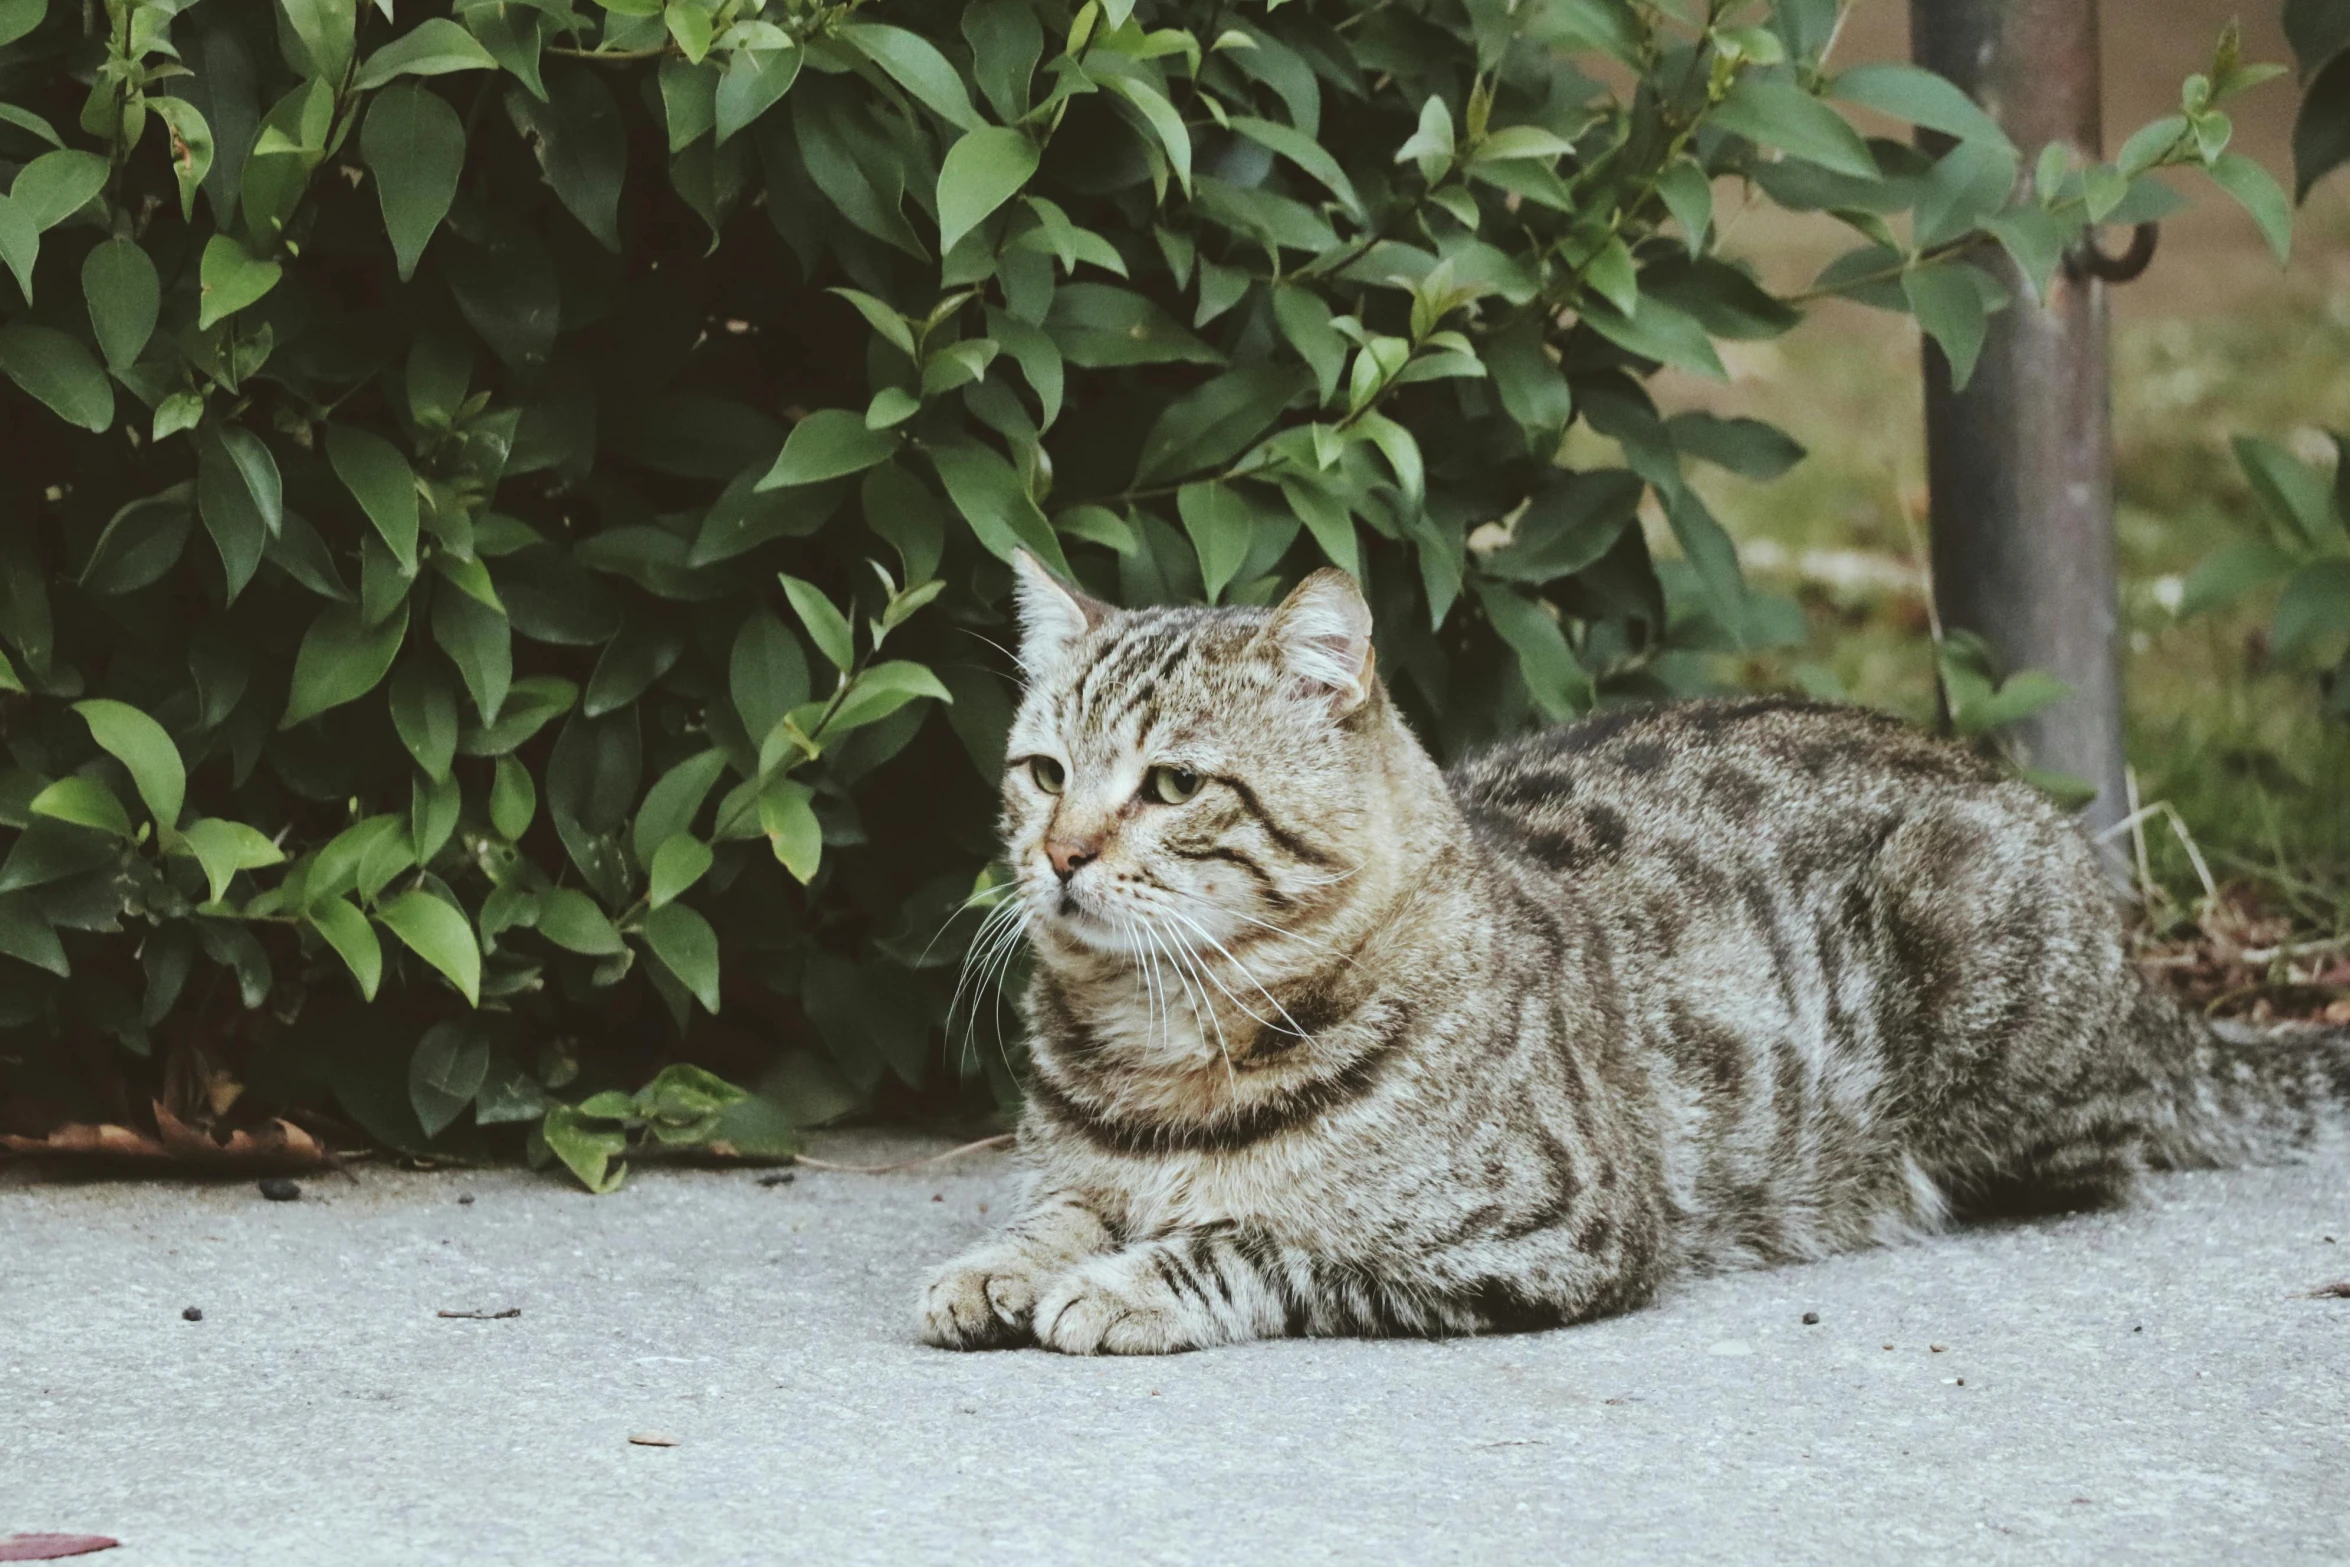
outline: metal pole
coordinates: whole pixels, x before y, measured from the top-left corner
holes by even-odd
[[[2006,673],[2037,667],[2070,685],[2073,694],[2014,727],[2024,761],[2081,777],[2099,789],[2085,816],[2093,829],[2109,826],[2125,816],[2123,721],[2112,507],[2111,433],[2104,285],[2061,267],[2043,305],[2002,251],[1971,257],[1998,273],[2015,304],[1994,317],[1975,375],[1964,392],[1953,392],[1944,358],[1929,341],[1926,348],[1926,413],[1934,590],[1942,622],[1984,636]],[[2030,162],[2046,144],[2062,140],[2090,160],[2101,153],[2097,0],[1910,0],[1913,58],[1956,83],[1986,107]]]

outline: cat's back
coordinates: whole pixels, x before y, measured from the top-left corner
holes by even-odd
[[[1939,818],[1950,823],[1953,854],[1977,831],[1989,836],[1975,851],[1995,851],[2005,822],[2035,841],[2060,818],[2037,792],[2006,777],[1990,762],[1918,732],[1890,715],[1791,697],[1763,696],[1620,708],[1492,748],[1462,761],[1447,776],[1457,802],[1484,846],[1586,880],[1662,859],[1700,886],[1766,863],[1775,875],[1807,880],[1859,865],[1905,822]]]

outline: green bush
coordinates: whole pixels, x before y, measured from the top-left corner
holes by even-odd
[[[1658,411],[1643,385],[1661,366],[1719,377],[1717,341],[1772,338],[1800,316],[1718,252],[1717,191],[1823,214],[1860,238],[1814,289],[1916,314],[1962,380],[2010,283],[2043,288],[2083,223],[2155,217],[2179,200],[2151,170],[2201,165],[2278,232],[2286,206],[2211,105],[2258,76],[2224,58],[2110,165],[2022,154],[1948,83],[1899,65],[1828,71],[1836,4],[1498,0],[1228,5],[1218,0],[668,0],[378,0],[0,0],[0,486],[0,634],[10,654],[0,795],[0,1096],[17,1120],[137,1119],[149,1097],[216,1128],[280,1110],[339,1119],[382,1143],[476,1157],[511,1123],[599,1187],[630,1147],[787,1148],[791,1128],[860,1104],[904,1111],[1017,1092],[991,1023],[943,1028],[971,924],[948,916],[989,895],[994,775],[1011,700],[1006,559],[1022,546],[1112,598],[1264,602],[1323,560],[1363,575],[1400,699],[1442,750],[1616,698],[1696,689],[1716,654],[1796,637],[1792,606],[1751,593],[1683,463],[1775,476],[1801,451],[1766,424]],[[1856,131],[1844,105],[1929,128],[1938,153]]]

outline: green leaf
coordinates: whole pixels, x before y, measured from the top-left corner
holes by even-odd
[[[344,897],[334,896],[312,906],[305,912],[312,925],[342,959],[358,985],[363,1000],[374,1001],[380,984],[382,965],[381,944],[365,915]]]
[[[516,679],[496,719],[485,722],[484,726],[460,731],[459,753],[470,756],[507,756],[551,721],[569,711],[577,703],[578,686],[559,677],[539,675]]]
[[[136,833],[124,808],[108,787],[97,779],[80,775],[69,775],[45,787],[33,797],[27,808],[33,816],[50,818],[102,831],[125,840],[133,839]]]
[[[1708,332],[1699,320],[1653,293],[1644,292],[1638,295],[1636,312],[1629,316],[1618,314],[1610,307],[1589,301],[1581,319],[1606,338],[1635,355],[1720,380],[1729,379]]]
[[[390,690],[390,709],[396,731],[421,770],[436,782],[448,777],[455,756],[459,723],[456,699],[447,677],[427,659],[411,659],[394,674]]]
[[[1408,500],[1417,505],[1425,496],[1424,465],[1415,439],[1404,427],[1382,414],[1370,413],[1358,417],[1355,427],[1373,443],[1387,462],[1398,486]]]
[[[1984,226],[1999,240],[2031,285],[2035,299],[2044,301],[2065,251],[2076,236],[2076,230],[2053,213],[2036,205],[2022,205],[1988,218]]]
[[[1963,263],[1948,262],[1911,270],[1902,276],[1903,291],[1922,329],[1934,340],[1946,359],[1953,389],[1963,390],[1971,377],[1987,333],[1987,312],[1983,293]]]
[[[81,343],[59,331],[17,318],[0,327],[0,371],[71,425],[101,434],[113,424],[114,395],[103,368]]]
[[[703,1008],[715,1016],[720,1008],[718,943],[714,930],[702,915],[682,903],[667,903],[649,910],[643,930],[654,956],[692,992]]]
[[[1184,484],[1177,496],[1179,514],[1197,556],[1207,599],[1214,604],[1248,556],[1253,520],[1249,504],[1233,485],[1218,480]]]
[[[40,230],[29,214],[6,196],[0,196],[0,260],[5,262],[15,277],[20,291],[28,302],[33,299],[33,276],[40,245]]]
[[[424,1032],[409,1060],[407,1081],[410,1103],[428,1137],[436,1137],[454,1121],[480,1092],[489,1072],[491,1049],[488,1039],[459,1023],[441,1023]]]
[[[789,485],[808,484],[859,472],[891,457],[901,445],[896,435],[869,429],[860,415],[845,409],[829,408],[813,411],[792,428],[773,466],[756,486],[761,492]]]
[[[514,690],[512,629],[508,617],[468,594],[443,592],[435,596],[432,636],[457,667],[483,725],[502,726],[510,688]],[[566,682],[557,681],[566,707],[577,690]]]
[[[1040,153],[1027,134],[1014,128],[981,126],[966,133],[948,150],[939,174],[937,194],[941,253],[951,248],[1019,191],[1036,172]]]
[[[1912,65],[1882,62],[1860,65],[1839,75],[1829,87],[1832,96],[1953,137],[2013,147],[1992,116],[1946,78]],[[1864,177],[1875,177],[1873,167]]]
[[[600,1195],[616,1190],[626,1176],[626,1164],[613,1162],[626,1148],[626,1134],[618,1127],[597,1123],[572,1107],[560,1104],[548,1110],[540,1132],[547,1146],[590,1192]]]
[[[377,627],[366,626],[356,606],[330,604],[313,622],[296,653],[287,708],[278,728],[284,729],[363,696],[383,679],[399,650],[407,629],[408,609],[405,602]]]
[[[165,123],[169,139],[173,172],[178,185],[183,222],[192,218],[194,199],[214,164],[215,148],[212,132],[205,115],[193,104],[178,98],[150,97],[146,107]]]
[[[2288,576],[2297,564],[2294,556],[2266,541],[2240,540],[2223,547],[2200,562],[2185,582],[2177,612],[2181,619],[2203,613],[2232,601],[2252,590]]]
[[[1455,157],[1456,143],[1451,110],[1441,97],[1432,94],[1422,102],[1414,134],[1399,147],[1392,159],[1397,163],[1416,160],[1424,179],[1433,184],[1439,180]]]
[[[418,560],[419,508],[416,476],[406,457],[385,438],[347,423],[330,424],[326,433],[327,456],[335,473],[359,504],[405,574],[413,575]]]
[[[801,68],[804,51],[797,47],[775,49],[745,48],[733,52],[717,88],[714,102],[715,140],[721,147],[742,130],[753,124],[791,88]]]
[[[1747,478],[1765,482],[1780,477],[1806,455],[1806,449],[1778,428],[1760,420],[1743,417],[1724,418],[1700,410],[1673,415],[1666,427],[1676,448],[1689,455],[1718,465]]]
[[[1700,167],[1685,158],[1666,169],[1657,180],[1658,194],[1681,229],[1689,255],[1694,258],[1702,253],[1712,223],[1713,205],[1711,185]]]
[[[8,194],[16,209],[30,219],[38,230],[47,231],[71,217],[104,191],[110,169],[106,159],[80,150],[58,150],[40,155],[18,172]]]
[[[1220,364],[1222,356],[1170,317],[1159,305],[1139,294],[1117,286],[1087,282],[1066,284],[1055,291],[1044,326],[1068,362],[1085,369],[1176,361]]]
[[[2223,154],[2209,166],[2209,176],[2235,199],[2253,219],[2281,265],[2289,259],[2291,244],[2291,214],[2284,192],[2263,167],[2244,155],[2231,152]]]
[[[95,699],[74,703],[74,709],[84,720],[97,744],[124,764],[161,832],[168,834],[177,824],[185,800],[186,774],[178,749],[162,726],[140,709],[118,701]]]
[[[1485,556],[1482,568],[1489,576],[1533,584],[1546,583],[1586,569],[1606,556],[1634,521],[1646,487],[1637,475],[1622,469],[1604,469],[1589,473],[1558,473],[1534,491],[1511,530],[1511,543]]]
[[[1496,631],[1517,656],[1519,672],[1536,704],[1552,722],[1565,722],[1589,710],[1594,697],[1592,684],[1556,619],[1535,600],[1509,587],[1481,582],[1477,584],[1478,597]]]
[[[381,87],[402,75],[432,76],[477,69],[495,69],[498,61],[461,25],[447,18],[432,18],[371,54],[352,83],[359,92]]]
[[[1176,174],[1179,184],[1187,193],[1192,187],[1192,148],[1189,133],[1180,114],[1158,90],[1139,77],[1121,74],[1109,77],[1104,84],[1134,106],[1159,142]]]
[[[511,90],[505,99],[510,120],[532,146],[547,182],[565,206],[606,250],[619,251],[618,210],[627,164],[627,132],[617,102],[592,67],[575,66],[548,73],[546,103]]]
[[[419,84],[400,84],[377,94],[368,109],[361,136],[361,152],[375,179],[377,194],[401,281],[412,279],[422,254],[453,203],[466,156],[466,132],[456,112],[444,99]]]
[[[1307,389],[1306,375],[1295,367],[1260,364],[1237,369],[1213,378],[1174,400],[1163,410],[1144,439],[1135,481],[1138,486],[1151,486],[1227,462],[1250,446],[1276,421],[1285,407]]]
[[[48,916],[42,912],[35,894],[20,891],[0,895],[0,952],[65,979],[71,976],[71,965]]]
[[[1710,120],[1715,126],[1837,173],[1869,181],[1879,179],[1879,170],[1863,139],[1841,116],[1812,95],[1785,81],[1748,75],[1741,77],[1726,98],[1711,111]]]
[[[928,452],[953,503],[966,520],[980,543],[1000,560],[1009,561],[1017,550],[1024,548],[1064,577],[1070,572],[1057,537],[1011,464],[991,449],[967,437],[934,445]]]
[[[1355,218],[1365,215],[1361,198],[1333,156],[1310,136],[1292,126],[1249,116],[1231,116],[1229,128],[1292,162],[1326,188]]]
[[[2231,444],[2238,463],[2269,516],[2290,536],[2309,546],[2318,544],[2336,531],[2333,498],[2321,473],[2278,445],[2253,437],[2237,436]]]
[[[536,813],[536,789],[529,770],[511,756],[497,756],[488,807],[493,830],[510,841],[520,839],[528,829]]]
[[[882,720],[917,699],[929,698],[952,703],[952,694],[928,667],[908,661],[893,660],[875,664],[862,671],[833,712],[826,734],[835,735]]]
[[[712,748],[669,768],[647,793],[637,813],[632,830],[631,847],[638,863],[649,866],[660,848],[672,838],[688,833],[704,801],[725,769],[727,758],[723,749]],[[762,736],[768,731],[763,729],[754,732]]]
[[[540,895],[539,932],[558,945],[575,952],[593,956],[613,956],[628,950],[617,930],[591,897],[575,888],[549,888]]]
[[[181,832],[174,852],[188,854],[198,861],[207,879],[209,899],[216,904],[223,899],[236,873],[283,863],[285,857],[278,845],[260,831],[243,823],[211,818],[191,820]]]
[[[649,868],[648,904],[658,910],[689,889],[707,873],[714,862],[713,851],[699,840],[684,832],[668,838],[653,855]]]
[[[803,885],[811,881],[820,865],[823,833],[812,808],[812,792],[807,785],[781,776],[765,784],[758,795],[757,807],[761,831],[767,836],[777,860]]]
[[[944,119],[966,131],[978,130],[985,124],[972,105],[961,78],[943,54],[922,36],[898,27],[868,23],[846,23],[836,28],[836,36],[871,60],[917,100]]]
[[[840,670],[846,672],[854,662],[853,630],[847,619],[818,588],[802,579],[786,574],[779,574],[779,579],[789,601],[821,653]]]
[[[729,692],[746,731],[755,740],[763,738],[785,714],[809,699],[811,687],[807,662],[796,637],[774,616],[762,608],[747,616],[734,641],[729,664]]]
[[[190,485],[184,481],[163,492],[129,502],[118,511],[101,534],[79,581],[84,590],[101,595],[119,595],[137,591],[161,579],[180,558],[194,520]]]
[[[377,912],[377,917],[402,943],[451,981],[471,1005],[478,1005],[482,955],[471,924],[463,913],[429,893],[410,890]]]
[[[354,55],[358,0],[280,0],[280,11],[298,41],[299,49],[287,49],[287,63],[299,74],[330,82],[341,82]]]
[[[707,55],[713,40],[713,14],[695,0],[669,0],[662,13],[665,25],[670,35],[677,43],[686,62],[699,65]]]
[[[2350,635],[2350,560],[2336,557],[2304,564],[2295,571],[2279,598],[2272,621],[2272,644],[2279,657],[2293,658],[2311,645]],[[2328,648],[2329,657],[2337,650]]]
[[[11,44],[33,32],[45,17],[48,0],[0,0],[0,47]]]
[[[206,244],[200,264],[200,291],[199,328],[208,328],[258,301],[275,287],[283,272],[278,262],[256,259],[232,238],[216,234]]]
[[[685,648],[684,634],[668,626],[631,624],[607,645],[593,670],[582,699],[581,712],[593,719],[631,705],[674,665]]]
[[[154,265],[142,248],[128,239],[102,240],[89,251],[82,264],[81,279],[93,331],[108,369],[119,377],[129,369],[152,338],[159,314],[161,288]]]

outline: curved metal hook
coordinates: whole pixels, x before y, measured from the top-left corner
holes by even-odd
[[[2085,232],[2080,243],[2066,252],[2065,261],[2066,275],[2076,281],[2093,278],[2110,283],[2128,282],[2140,276],[2149,266],[2157,248],[2159,225],[2153,221],[2135,224],[2127,249],[2117,257],[2101,251],[2094,230]]]

